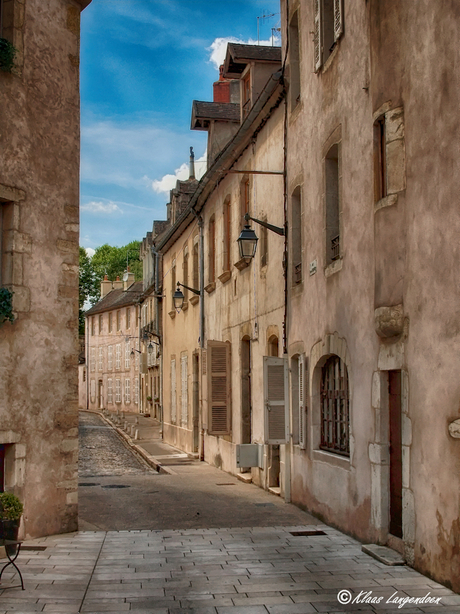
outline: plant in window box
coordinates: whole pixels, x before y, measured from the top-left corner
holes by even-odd
[[[14,317],[12,307],[12,292],[6,288],[0,288],[0,325],[7,320],[13,323]]]
[[[146,397],[147,401],[150,403],[152,403],[152,395],[151,397],[150,395]]]
[[[21,517],[23,513],[23,505],[17,496],[12,493],[4,492],[0,494],[0,546],[3,540],[17,541],[20,522]],[[4,548],[9,549],[10,554],[14,555],[16,550],[16,546],[7,544]]]
[[[4,38],[0,38],[0,69],[6,72],[10,72],[11,73],[14,66],[14,59],[17,52],[16,48],[12,44],[11,42]]]

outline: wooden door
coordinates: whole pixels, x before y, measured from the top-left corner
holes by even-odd
[[[388,371],[389,391],[390,448],[390,521],[389,532],[396,537],[402,538],[402,450],[401,405],[401,371]]]

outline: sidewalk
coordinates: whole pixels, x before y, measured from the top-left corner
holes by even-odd
[[[165,530],[108,531],[87,531],[32,540],[25,543],[17,560],[23,574],[26,590],[7,587],[17,583],[17,578],[7,568],[0,583],[0,614],[41,612],[72,613],[194,614],[293,614],[357,612],[402,613],[460,614],[460,596],[404,565],[388,566],[363,552],[360,543],[257,487],[241,483],[223,491],[230,494],[240,489],[253,490],[259,516],[248,510],[252,526],[231,526],[224,509],[219,517],[224,524],[213,528],[177,528]],[[225,500],[221,487],[234,479],[215,468],[190,458],[158,439],[159,426],[155,419],[129,415],[118,429],[144,459],[164,474],[154,479],[165,481],[164,487],[175,481],[179,489],[209,480],[211,494],[219,505]],[[278,507],[291,514],[292,526],[265,526],[255,525],[259,518],[277,519]]]

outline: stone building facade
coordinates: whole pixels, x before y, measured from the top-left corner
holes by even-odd
[[[460,52],[450,44],[460,33],[460,9],[455,2],[373,0],[369,2],[282,0],[283,44],[288,88],[287,123],[287,176],[289,240],[288,293],[288,357],[292,366],[303,363],[304,430],[297,445],[291,441],[291,500],[363,541],[377,542],[401,550],[410,564],[458,591],[460,587],[460,510],[459,440],[449,434],[449,425],[459,418],[458,354],[457,349],[459,286],[456,280],[459,222],[456,200],[459,189],[458,173],[454,173],[458,151],[458,114],[460,91],[454,70]]]
[[[112,283],[106,277],[101,283],[101,300],[85,313],[86,360],[85,369],[85,381],[81,382],[86,392],[86,408],[96,410],[108,409],[123,412],[139,412],[139,376],[142,353],[139,340],[140,312],[139,300],[142,294],[142,282],[135,282],[133,273],[126,272],[124,281],[117,280]]]
[[[4,322],[0,329],[0,459],[3,479],[0,489],[15,492],[24,503],[22,535],[32,537],[75,530],[77,526],[78,394],[77,383],[78,336],[79,140],[79,32],[80,12],[89,4],[88,0],[48,0],[45,8],[40,0],[2,0],[2,37],[10,41],[17,50],[14,68],[11,73],[0,70],[0,238],[1,286],[13,291],[14,323]]]

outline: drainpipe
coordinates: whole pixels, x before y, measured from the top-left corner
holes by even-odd
[[[161,339],[159,317],[160,309],[159,311],[160,291],[160,253],[155,250],[155,246],[151,245],[151,253],[154,259],[154,270],[155,280],[154,284],[155,300],[155,333],[159,342],[160,354],[160,361],[159,370],[160,380],[159,384],[160,412],[160,435],[163,439],[163,395],[162,397],[163,389],[163,349],[161,343]]]

